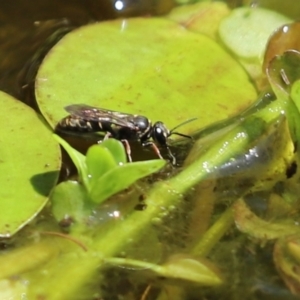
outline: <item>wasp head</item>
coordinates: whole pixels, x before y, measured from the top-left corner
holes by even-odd
[[[158,121],[158,122],[155,123],[152,128],[151,136],[154,141],[155,142],[162,146],[166,145],[167,144],[167,140],[170,135],[170,132],[163,122]]]

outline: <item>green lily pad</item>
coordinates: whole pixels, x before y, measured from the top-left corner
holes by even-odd
[[[50,125],[54,128],[58,121],[67,115],[63,108],[68,105],[78,103],[83,103],[98,107],[134,114],[145,115],[153,121],[161,120],[170,128],[190,118],[197,117],[197,121],[184,125],[179,131],[185,134],[231,116],[248,106],[256,97],[256,92],[243,69],[234,59],[215,42],[206,36],[192,32],[169,20],[156,18],[134,18],[123,20],[117,20],[88,25],[75,30],[67,35],[48,53],[39,70],[36,79],[36,98],[41,111]]]
[[[242,8],[238,8],[232,11],[230,15],[222,21],[220,28],[220,35],[223,41],[229,49],[239,57],[249,59],[262,61],[265,49],[269,36],[279,27],[291,21],[290,19],[276,12],[261,8],[254,9],[249,7],[244,7]]]
[[[271,10],[260,8],[242,7],[233,10],[230,14],[221,21],[219,31],[220,36],[225,45],[236,55],[241,63],[259,86],[264,83],[262,68],[263,59],[267,43],[270,36],[276,29],[285,24],[291,22],[289,18]]]
[[[167,18],[171,19],[192,31],[195,31],[199,33],[202,33],[212,38],[217,40],[219,38],[218,33],[219,25],[222,19],[228,15],[231,12],[226,3],[219,1],[211,2],[213,1],[201,1],[203,2],[198,2],[188,5],[178,6],[173,9],[167,16]]]
[[[256,2],[255,2],[255,6],[263,7],[271,10],[276,11],[289,17],[293,19],[298,19],[299,17],[300,7],[300,3],[299,1],[291,0],[284,0],[286,1],[278,0],[260,0]],[[253,0],[247,0],[242,2],[245,4],[248,5],[254,4]]]
[[[48,194],[57,181],[60,167],[60,151],[58,145],[53,138],[51,132],[32,109],[4,93],[0,91],[0,126],[1,130],[0,141],[0,181],[1,185],[0,196],[0,237],[9,237],[16,232],[35,217],[38,212],[43,208],[48,199]]]

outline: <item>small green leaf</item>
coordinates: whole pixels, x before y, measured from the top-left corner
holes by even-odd
[[[90,214],[90,210],[86,207],[88,202],[88,195],[85,189],[82,185],[75,181],[65,181],[56,186],[51,194],[52,212],[54,216],[58,222],[69,218],[73,221],[81,222],[85,218]]]
[[[207,263],[204,259],[196,259],[187,255],[176,255],[171,258],[168,262],[163,265],[161,269],[161,275],[171,278],[186,280],[191,282],[195,282],[198,284],[209,286],[219,285],[222,284],[222,279],[216,271],[216,268],[212,268],[212,266]]]
[[[102,147],[102,145],[93,145],[88,149],[86,157],[86,163],[88,175],[88,179],[91,185],[107,172],[117,166],[116,162],[112,154],[109,150],[109,149]]]
[[[158,265],[140,260],[124,258],[106,258],[104,262],[117,265],[130,266],[130,268],[141,268],[153,271],[157,276],[164,277],[170,279],[182,280],[191,282],[206,286],[214,286],[219,285],[223,283],[220,273],[217,269],[212,263],[207,260],[203,258],[195,258],[189,255],[178,254],[170,257],[167,262],[162,265]]]
[[[119,165],[123,164],[127,162],[127,159],[124,146],[121,142],[115,139],[106,139],[108,140],[104,140],[101,144],[101,146],[108,149],[112,154],[117,164]]]
[[[166,162],[163,160],[151,160],[141,162],[129,163],[113,169],[106,173],[95,182],[94,183],[91,188],[90,193],[91,200],[97,203],[100,203],[109,197],[123,190],[128,187],[132,184],[137,180],[142,178],[155,172],[162,168]]]
[[[87,168],[85,161],[85,156],[72,147],[64,140],[60,137],[54,133],[54,137],[66,151],[69,155],[76,167],[81,180],[86,188],[89,189],[88,173]]]

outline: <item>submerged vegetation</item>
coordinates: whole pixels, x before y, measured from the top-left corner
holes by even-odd
[[[169,14],[158,17],[118,19],[80,27],[65,35],[45,56],[35,76],[35,97],[42,117],[4,93],[0,97],[3,108],[0,114],[4,126],[25,144],[24,138],[35,141],[21,150],[8,134],[2,135],[1,142],[14,150],[1,150],[0,164],[2,191],[0,229],[3,245],[0,261],[0,299],[47,299],[51,300],[130,299],[242,299],[296,299],[300,292],[299,262],[300,252],[300,181],[299,158],[300,126],[300,80],[299,23],[294,21],[294,12],[281,15],[280,10],[246,3],[235,9],[220,1],[201,1],[176,7]],[[109,138],[94,146],[89,143],[101,140],[105,133],[84,134],[76,132],[52,134],[58,121],[65,116],[64,105],[82,103],[122,112],[147,116],[153,121],[161,120],[172,128],[190,118],[198,118],[181,128],[194,139],[168,140],[178,163],[175,167],[167,161],[151,156],[152,152],[129,140],[134,162],[128,162],[123,142]],[[18,127],[5,121],[13,109],[22,111]],[[65,172],[58,178],[61,161]],[[59,143],[64,151],[60,158]]]

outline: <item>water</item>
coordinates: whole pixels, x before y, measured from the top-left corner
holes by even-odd
[[[124,0],[120,1],[106,0],[66,0],[62,1],[56,0],[41,0],[34,2],[23,0],[17,0],[12,2],[6,1],[1,1],[0,6],[0,72],[0,89],[6,92],[20,100],[32,104],[32,99],[28,99],[28,85],[33,79],[31,75],[34,74],[35,64],[38,59],[37,55],[42,51],[46,41],[57,31],[62,33],[76,27],[92,22],[110,19],[125,16],[131,16],[155,14],[160,14],[169,10],[174,3],[170,0],[163,1],[143,0]],[[28,68],[31,73],[28,75]]]
[[[36,108],[33,93],[34,76],[41,59],[46,53],[50,46],[66,33],[74,28],[92,22],[105,20],[123,16],[158,14],[168,11],[173,4],[171,0],[160,1],[148,0],[133,0],[121,1],[99,0],[43,0],[35,1],[15,0],[15,1],[0,1],[0,56],[0,89]],[[254,245],[243,236],[238,236],[236,231],[232,230],[218,246],[211,259],[222,266],[230,284],[221,290],[195,287],[187,287],[184,291],[183,299],[230,299],[234,295],[237,300],[240,294],[249,299],[293,299],[290,293],[282,288],[282,283],[276,278],[266,286],[266,278],[274,278],[275,271],[263,266],[267,263],[272,266],[271,248],[268,252],[261,249],[260,245]],[[142,295],[147,295],[149,299],[155,299],[162,291],[154,286],[148,294],[146,292],[148,287],[147,280],[148,275],[121,268],[114,268],[103,272],[106,279],[102,281],[101,292],[105,299],[141,299]],[[157,226],[159,230],[160,236],[150,231],[152,244],[158,243],[157,237],[167,243],[171,250],[184,247],[178,242],[185,241],[188,230],[206,222],[202,219],[194,218],[191,212],[192,223],[189,228],[183,228],[189,211],[184,207],[169,217],[169,222],[177,223],[171,231],[169,223],[158,222]],[[108,210],[104,209],[95,213],[100,227],[109,220]],[[150,253],[155,262],[159,253]],[[134,243],[131,248],[135,250],[136,245]],[[96,295],[91,299],[100,299]],[[98,291],[98,286],[93,288]],[[163,249],[168,253],[169,249]],[[172,290],[176,296],[176,291]]]

